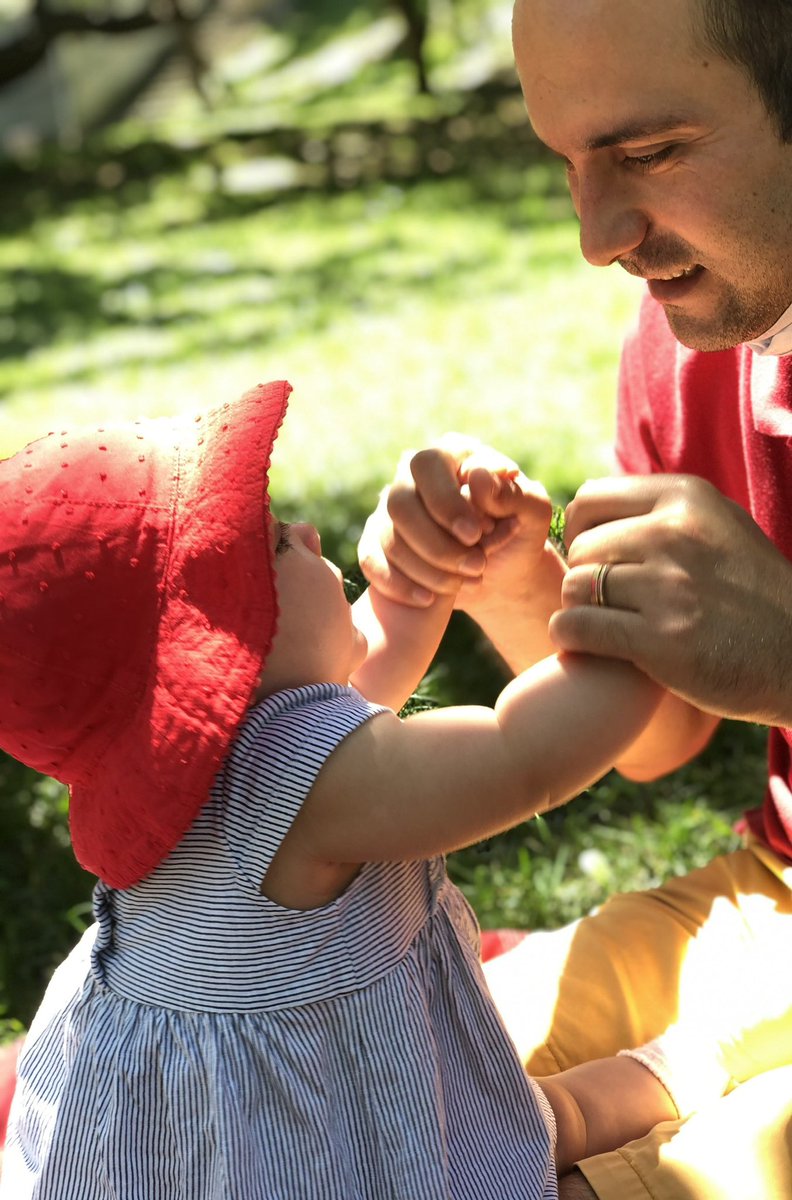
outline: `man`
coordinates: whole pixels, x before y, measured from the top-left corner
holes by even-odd
[[[453,591],[516,671],[553,648],[629,658],[669,690],[658,714],[620,769],[636,780],[664,774],[700,751],[723,715],[768,724],[771,728],[767,796],[746,818],[746,848],[649,893],[613,898],[599,913],[555,934],[533,936],[493,965],[490,983],[529,1070],[540,1075],[641,1042],[671,1026],[678,1033],[689,1073],[689,1120],[663,1126],[618,1153],[587,1160],[561,1184],[561,1197],[748,1198],[792,1196],[792,496],[792,5],[785,0],[516,0],[514,50],[529,115],[539,137],[563,159],[580,225],[581,251],[595,266],[616,264],[647,281],[648,295],[621,362],[616,452],[622,477],[585,484],[567,511],[568,572],[550,550],[529,575],[520,562],[520,514],[504,508],[497,489],[473,511],[457,485],[465,448],[425,450],[403,468],[365,533],[360,553],[366,574],[405,603],[429,603],[433,593]],[[486,570],[487,541],[510,536],[512,549]]]

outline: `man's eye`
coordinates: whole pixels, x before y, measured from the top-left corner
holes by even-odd
[[[289,535],[290,526],[283,522],[278,522],[278,539],[275,546],[275,554],[279,555],[292,548],[292,544]]]
[[[651,153],[640,155],[625,155],[625,163],[640,170],[650,170],[666,161],[671,156],[675,149],[675,145],[670,145]]]

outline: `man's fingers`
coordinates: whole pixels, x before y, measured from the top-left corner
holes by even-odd
[[[648,548],[656,552],[666,540],[659,523],[652,515],[639,518],[632,517],[609,521],[584,530],[572,538],[565,533],[568,550],[567,560],[570,568],[598,562],[619,563],[639,563],[645,561]]]
[[[604,563],[594,562],[570,568],[563,579],[561,597],[563,609],[597,605],[595,596],[599,595],[599,607],[636,611],[642,611],[644,594],[646,589],[646,575],[643,567],[627,563],[605,564],[607,568],[604,574],[597,575]]]
[[[558,650],[570,653],[584,653],[630,661],[641,667],[637,650],[640,632],[645,626],[639,614],[618,609],[587,606],[565,609],[552,614],[549,625],[550,639]]]
[[[417,606],[424,606],[431,602],[432,594],[455,594],[464,579],[478,578],[485,567],[486,558],[481,548],[468,549],[443,532],[419,509],[414,518],[419,528],[411,528],[411,537],[417,538],[418,551],[396,530],[387,515],[387,498],[366,521],[358,549],[360,566],[366,579],[381,592],[394,601]],[[427,558],[427,543],[430,548],[432,561]]]
[[[446,435],[440,444],[417,453],[409,452],[401,457],[393,484],[382,495],[377,509],[367,522],[358,548],[362,571],[371,584],[394,601],[416,605],[429,604],[428,593],[456,595],[464,584],[472,585],[482,577],[489,557],[514,539],[532,540],[540,549],[549,528],[552,509],[544,487],[527,479],[510,459],[461,435]]]
[[[488,556],[499,550],[514,538],[524,535],[540,547],[547,535],[552,517],[552,504],[544,488],[540,483],[530,480],[515,468],[507,474],[476,466],[470,473],[467,485],[471,499],[482,516],[483,532],[480,544]]]
[[[430,573],[424,577],[416,576],[416,581],[428,586],[433,584],[428,581],[440,579],[445,575],[474,577],[482,573],[485,562],[484,554],[477,545],[468,546],[451,533],[447,532],[428,511],[414,492],[391,489],[387,497],[386,505],[392,531],[386,543],[386,556],[397,568],[411,575],[413,566],[422,561]],[[464,512],[471,512],[470,505],[463,500]],[[477,520],[480,538],[481,523]],[[447,586],[444,591],[453,590]]]
[[[436,447],[403,456],[388,497],[388,512],[393,523],[415,549],[419,548],[448,569],[453,569],[452,559],[459,551],[449,543],[435,540],[431,546],[424,540],[428,527],[420,518],[421,513],[462,546],[474,547],[482,537],[492,533],[499,518],[517,516],[521,522],[544,518],[543,497],[550,513],[550,502],[540,484],[527,480],[514,462],[498,452],[458,434],[447,434]]]
[[[387,546],[387,557],[390,568],[412,580],[414,586],[427,589],[432,592],[444,594],[456,594],[463,581],[480,577],[486,565],[485,553],[478,547],[468,550],[456,544],[456,556],[448,568],[438,566],[436,560],[430,561],[417,551],[403,538],[394,533]]]
[[[565,536],[568,548],[585,531],[600,525],[631,517],[644,516],[653,511],[660,501],[685,486],[683,476],[645,476],[615,477],[590,480],[583,484],[567,507],[565,517]]]
[[[373,517],[369,517],[358,547],[359,564],[366,581],[392,601],[414,607],[427,607],[435,600],[436,590],[425,588],[393,565],[386,556],[381,539],[381,527],[377,524],[376,529],[372,527]]]
[[[552,513],[552,504],[542,483],[529,479],[516,468],[507,472],[494,471],[478,466],[470,470],[466,478],[471,499],[481,512],[498,519],[513,516],[543,519],[546,513],[548,524]]]
[[[460,460],[459,474],[462,479],[466,479],[475,469],[481,469],[491,474],[495,475],[515,477],[521,474],[519,466],[515,461],[492,447],[476,442]],[[441,444],[445,445],[444,440]]]

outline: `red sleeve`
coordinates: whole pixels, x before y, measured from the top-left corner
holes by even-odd
[[[656,414],[671,407],[676,346],[661,309],[646,296],[642,304],[637,324],[628,335],[623,350],[619,373],[615,454],[618,467],[625,474],[649,474],[668,470],[662,460],[655,433]]]
[[[615,458],[621,471],[628,474],[687,473],[708,479],[723,492],[747,507],[743,418],[741,414],[741,349],[705,353],[686,348],[673,336],[661,306],[646,296],[641,308],[637,325],[626,341],[620,367]]]

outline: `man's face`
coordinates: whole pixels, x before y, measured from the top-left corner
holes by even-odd
[[[740,69],[696,45],[692,24],[698,0],[516,0],[514,28],[515,56],[529,115],[539,138],[566,160],[570,190],[580,221],[582,254],[595,266],[617,262],[632,274],[646,278],[651,294],[662,304],[673,332],[685,345],[704,350],[724,349],[760,335],[773,325],[792,301],[792,146],[781,142],[758,94]]]

